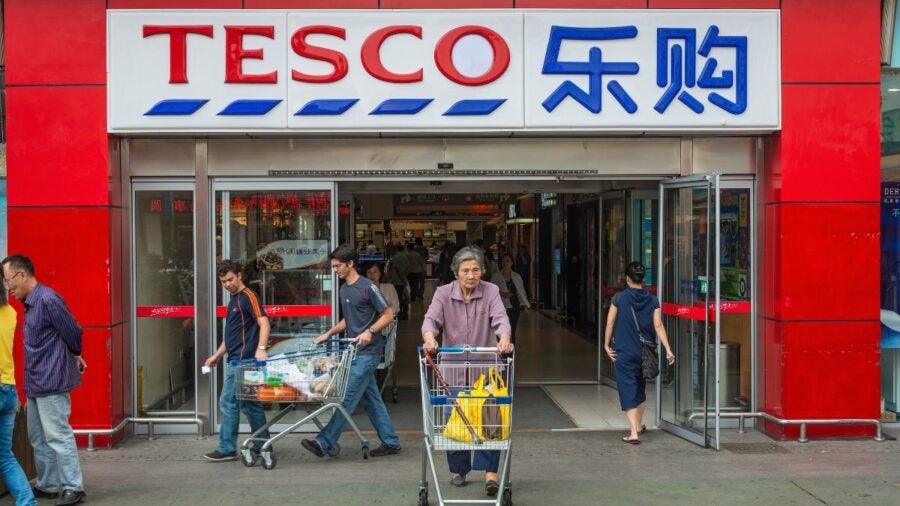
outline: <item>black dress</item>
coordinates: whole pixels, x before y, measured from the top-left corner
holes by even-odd
[[[638,333],[638,324],[645,340],[656,342],[656,335],[653,323],[653,312],[660,307],[657,297],[642,289],[627,288],[613,296],[612,303],[617,309],[613,335],[613,348],[616,353],[615,365],[617,386],[621,409],[626,410],[635,408],[646,401],[646,382],[642,376],[641,345]]]

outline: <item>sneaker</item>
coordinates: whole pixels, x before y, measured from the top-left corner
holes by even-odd
[[[316,440],[312,439],[304,439],[300,442],[302,446],[311,453],[317,456],[324,459],[325,453],[320,444]]]
[[[493,480],[488,480],[485,484],[485,495],[492,497],[496,496],[499,490],[499,483]]]
[[[375,457],[385,456],[390,455],[399,454],[403,449],[399,446],[390,446],[386,444],[382,444],[381,446],[370,452],[370,456]]]
[[[237,460],[237,456],[236,453],[227,454],[216,450],[212,452],[204,455],[207,460],[215,462],[224,462]]]

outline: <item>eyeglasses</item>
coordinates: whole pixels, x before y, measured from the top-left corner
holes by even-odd
[[[7,279],[8,278],[3,278],[3,285],[5,288],[9,288],[9,284],[18,276],[24,272],[22,271],[18,271],[11,277]]]

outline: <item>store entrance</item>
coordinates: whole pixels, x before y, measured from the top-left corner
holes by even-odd
[[[595,384],[603,380],[614,385],[611,363],[604,364],[600,352],[601,331],[609,298],[623,286],[619,264],[624,265],[633,258],[645,260],[652,273],[656,270],[656,181],[487,181],[479,182],[479,193],[472,193],[472,182],[443,181],[438,185],[427,182],[339,182],[338,189],[339,208],[348,210],[339,220],[338,243],[353,243],[361,254],[361,263],[367,267],[372,263],[388,265],[399,244],[419,251],[426,263],[423,285],[410,297],[408,318],[399,322],[395,372],[398,386],[413,386],[419,384],[415,355],[402,350],[413,350],[419,344],[422,321],[436,287],[453,279],[440,264],[441,254],[462,246],[479,245],[498,268],[504,255],[511,255],[514,269],[523,279],[530,309],[521,312],[516,330],[517,351],[517,381],[522,384]]]

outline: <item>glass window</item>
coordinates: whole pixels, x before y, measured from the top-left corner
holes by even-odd
[[[331,287],[332,279],[328,256],[331,246],[331,191],[317,191],[216,191],[216,261],[228,258],[242,263],[244,284],[256,292],[266,307],[272,328],[270,336],[270,354],[294,351],[309,345],[309,341],[331,325]],[[227,305],[224,289],[217,291],[217,306]]]
[[[154,190],[135,190],[133,204],[134,216],[135,285],[136,309],[137,409],[141,413],[165,410],[195,410],[194,393],[194,250],[193,191]]]

